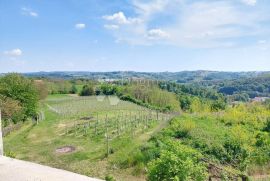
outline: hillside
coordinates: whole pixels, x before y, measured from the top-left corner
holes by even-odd
[[[228,80],[235,79],[261,76],[265,74],[269,74],[270,72],[226,72],[212,71],[201,70],[197,71],[192,71],[170,72],[145,72],[125,71],[103,72],[67,72],[63,71],[55,72],[40,72],[26,73],[23,75],[30,77],[58,78],[67,79],[79,78],[94,79],[120,79],[125,78],[123,79],[131,78],[154,79],[169,81],[175,81],[179,83],[185,83],[205,81],[224,80]]]

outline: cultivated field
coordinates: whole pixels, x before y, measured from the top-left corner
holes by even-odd
[[[6,153],[19,159],[28,160],[52,166],[95,177],[103,178],[109,173],[118,179],[123,180],[137,180],[144,179],[141,173],[137,173],[135,168],[128,168],[131,164],[129,158],[133,151],[145,142],[156,131],[162,128],[170,118],[170,116],[159,112],[150,110],[129,102],[119,100],[117,97],[80,97],[72,95],[53,95],[48,97],[45,101],[41,103],[41,111],[44,112],[45,119],[36,124],[31,122],[25,123],[23,127],[18,131],[13,132],[4,139],[5,149]]]

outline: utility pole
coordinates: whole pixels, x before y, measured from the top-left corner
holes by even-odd
[[[1,114],[1,108],[0,110],[0,156],[3,156],[4,152],[3,148],[3,144],[2,131],[2,127]]]

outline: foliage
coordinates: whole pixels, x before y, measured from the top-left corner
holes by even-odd
[[[70,91],[71,94],[75,94],[79,91],[78,90],[75,84],[73,84]]]
[[[113,176],[109,175],[108,174],[105,178],[105,181],[116,181],[116,180]]]
[[[263,131],[265,131],[269,133],[270,133],[270,116],[269,118],[268,116],[267,121],[264,128],[263,127]]]
[[[0,94],[0,105],[2,117],[3,120],[10,120],[14,122],[12,123],[17,123],[19,121],[23,119],[23,111],[19,101],[11,99],[12,98],[1,96]]]
[[[142,85],[132,85],[125,87],[123,91],[122,92],[123,95],[127,95],[135,100],[139,100],[143,103],[144,103],[157,107],[159,107],[164,110],[173,111],[178,111],[180,110],[180,106],[176,96],[174,93],[166,92],[168,91],[160,90],[158,87],[141,84]]]
[[[182,110],[186,111],[190,110],[192,102],[192,98],[191,97],[186,95],[183,95],[179,97],[180,106]]]
[[[196,125],[195,124],[192,120],[187,120],[173,119],[170,124],[170,131],[172,131],[172,136],[176,138],[182,138],[190,136],[190,132],[194,129]]]
[[[95,94],[95,91],[93,85],[84,85],[80,93],[80,96],[90,96]]]
[[[116,95],[119,91],[117,86],[116,85],[106,84],[102,84],[100,87],[101,92],[105,95]]]
[[[270,91],[269,87],[270,83],[270,77],[266,76],[258,76],[260,77],[251,78],[247,78],[235,80],[221,81],[217,86],[218,91],[226,95],[235,95],[235,100],[247,100],[246,98],[247,94],[249,98],[260,97],[258,96],[265,97],[270,95]]]
[[[23,120],[30,116],[34,116],[35,115],[37,110],[38,96],[37,92],[32,81],[18,74],[12,73],[13,74],[8,74],[0,79],[0,95],[2,95],[2,97],[7,97],[16,101],[18,102],[13,102],[16,107],[20,106],[22,107],[23,115]]]
[[[256,136],[256,141],[255,143],[256,149],[252,155],[253,159],[253,163],[254,162],[259,165],[267,165],[269,163],[270,159],[270,137],[269,133],[263,132],[259,132]]]
[[[200,160],[201,156],[199,153],[192,149],[176,142],[168,142],[168,149],[162,150],[159,158],[150,162],[149,164],[148,179],[151,181],[174,180],[180,181],[191,180],[204,181],[207,177],[207,169],[205,165]]]
[[[41,80],[35,80],[34,83],[34,85],[36,89],[38,94],[39,100],[44,100],[48,95],[48,87],[45,81]]]
[[[158,161],[151,161],[159,166],[150,167],[150,171],[153,175],[152,180],[157,179],[163,175],[169,174],[170,172],[163,173],[162,170],[174,169],[173,168],[174,163],[178,163],[179,156],[176,156],[172,153],[167,151],[170,148],[174,150],[174,146],[167,144],[168,140],[172,140],[176,143],[186,147],[192,149],[201,154],[204,159],[209,160],[215,163],[229,167],[237,173],[245,172],[247,169],[251,169],[253,165],[267,165],[270,160],[270,137],[268,132],[267,132],[269,112],[266,105],[257,103],[251,103],[247,104],[243,104],[233,107],[224,109],[225,111],[216,113],[206,112],[202,112],[199,114],[185,114],[180,117],[177,117],[171,120],[170,124],[150,141],[151,144],[147,144],[142,151],[146,162],[156,159]],[[230,175],[231,173],[226,171],[226,172],[219,173],[223,175]],[[172,180],[175,178],[171,177],[169,178]],[[162,162],[161,158],[166,161]],[[166,150],[165,152],[160,150]]]
[[[7,151],[5,151],[4,155],[5,153],[5,156],[12,158],[16,158],[16,154],[13,152],[9,150]]]
[[[48,88],[50,94],[66,94],[70,93],[72,88],[72,84],[69,81],[65,80],[59,80],[55,79],[57,80],[50,80],[47,82]]]
[[[223,146],[225,150],[226,155],[224,155],[225,163],[229,163],[230,164],[236,168],[241,169],[239,170],[244,171],[246,168],[248,163],[249,151],[235,138],[233,139],[227,139],[224,144]]]

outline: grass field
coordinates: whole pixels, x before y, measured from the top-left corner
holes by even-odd
[[[144,176],[136,172],[136,168],[123,167],[129,159],[129,155],[137,148],[148,140],[153,133],[161,128],[169,119],[167,115],[151,111],[132,103],[118,100],[117,97],[80,97],[72,95],[51,95],[45,101],[41,103],[41,109],[45,114],[45,120],[39,122],[39,124],[34,124],[30,121],[25,123],[21,130],[12,133],[4,138],[4,145],[6,153],[10,154],[19,159],[27,160],[75,172],[94,177],[103,178],[108,174],[112,175],[119,180],[144,180]],[[58,153],[56,150],[65,146],[71,146],[75,148],[75,151],[68,153]],[[106,157],[107,152],[110,154]]]

